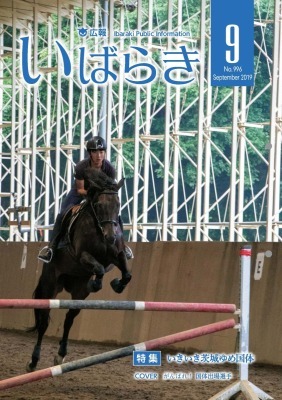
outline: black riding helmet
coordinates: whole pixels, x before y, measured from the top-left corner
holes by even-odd
[[[101,137],[99,136],[95,136],[87,142],[87,151],[89,152],[92,150],[105,150],[107,149],[107,145],[105,140]]]

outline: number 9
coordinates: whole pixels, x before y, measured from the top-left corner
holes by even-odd
[[[239,60],[239,26],[237,25],[231,24],[226,26],[226,45],[234,48],[232,49],[234,50],[227,50],[226,53],[226,61],[229,63],[237,63]]]

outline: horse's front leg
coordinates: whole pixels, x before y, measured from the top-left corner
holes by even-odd
[[[131,279],[131,274],[128,269],[126,256],[124,251],[121,251],[118,255],[118,261],[117,265],[116,265],[121,272],[122,274],[122,278],[120,279],[117,278],[111,281],[111,286],[116,293],[122,293],[125,288],[130,281]]]
[[[95,275],[95,279],[91,280],[89,280],[87,287],[89,292],[96,292],[102,289],[102,282],[105,272],[104,266],[97,261],[92,255],[85,251],[81,254],[80,263],[86,268],[87,268],[92,275]]]

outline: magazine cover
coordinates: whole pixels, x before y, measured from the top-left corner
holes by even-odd
[[[281,0],[165,0],[0,0],[0,334],[1,340],[0,399],[26,400],[65,399],[190,399],[282,399],[281,367],[282,292],[281,109]]]

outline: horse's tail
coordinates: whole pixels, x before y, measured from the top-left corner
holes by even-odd
[[[49,312],[51,310],[35,309],[34,310],[34,316],[35,322],[34,326],[31,327],[26,329],[27,332],[38,332],[38,330],[41,325],[43,313]],[[45,298],[43,291],[44,287],[43,281],[44,279],[44,270],[46,267],[44,264],[43,269],[43,271],[41,275],[38,283],[33,293],[32,298],[35,299],[41,299]],[[48,317],[48,322],[49,320],[49,315]]]

